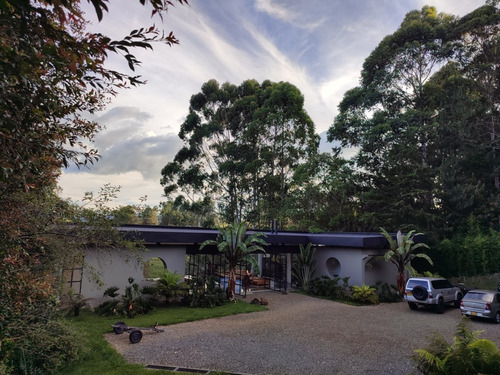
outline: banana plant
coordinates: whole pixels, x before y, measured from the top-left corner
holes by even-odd
[[[252,255],[257,252],[266,253],[263,247],[269,244],[264,240],[265,234],[260,232],[254,233],[248,236],[246,235],[247,227],[247,223],[239,223],[235,220],[233,224],[223,228],[219,228],[219,233],[216,240],[206,240],[200,245],[200,250],[208,245],[212,245],[216,246],[218,251],[225,257],[229,267],[229,279],[227,291],[229,299],[233,299],[235,290],[235,278],[236,268],[239,263],[243,261],[249,262],[254,268],[258,268],[257,260]]]
[[[310,242],[304,247],[301,243],[299,246],[300,251],[293,265],[292,272],[297,279],[300,286],[305,292],[309,292],[310,284],[314,277],[316,271],[315,264],[316,266],[315,253],[316,251]]]
[[[395,240],[385,229],[380,228],[382,235],[386,238],[389,243],[389,248],[384,255],[385,262],[390,262],[396,265],[398,271],[397,282],[398,290],[401,296],[404,294],[406,278],[405,277],[405,271],[407,271],[411,276],[416,274],[416,270],[412,267],[411,262],[414,258],[424,258],[431,266],[434,263],[428,255],[421,253],[415,253],[416,250],[422,248],[429,249],[428,245],[424,243],[415,243],[414,238],[423,233],[415,233],[415,230],[412,230],[405,235],[399,230]]]

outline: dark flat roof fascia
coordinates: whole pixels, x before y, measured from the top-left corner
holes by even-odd
[[[293,245],[296,247],[301,244],[305,245],[310,242],[314,245],[321,246],[352,248],[358,248],[362,249],[367,248],[374,249],[387,248],[387,241],[380,233],[318,233],[296,232],[281,231],[274,233],[269,231],[247,230],[248,234],[259,232],[266,234],[265,240],[269,243],[276,246],[283,245]],[[125,233],[126,238],[143,240],[145,243],[154,244],[190,244],[195,245],[203,243],[206,240],[215,240],[219,231],[215,229],[203,228],[173,227],[157,226],[135,225],[124,225],[117,228],[120,232]]]

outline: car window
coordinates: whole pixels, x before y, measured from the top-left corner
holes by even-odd
[[[422,286],[427,289],[428,285],[426,280],[416,280],[412,279],[408,281],[407,287],[408,289],[412,289],[416,286]]]
[[[485,302],[492,302],[494,296],[488,293],[468,292],[466,298],[470,300],[475,300]]]
[[[440,289],[449,288],[451,287],[449,282],[446,280],[435,280],[431,282],[434,289]]]

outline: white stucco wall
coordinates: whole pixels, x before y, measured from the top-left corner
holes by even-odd
[[[366,267],[366,263],[375,255],[382,255],[383,251],[364,249],[344,248],[316,247],[316,277],[320,277],[324,275],[333,278],[337,275],[331,273],[328,267],[328,262],[330,258],[338,259],[339,265],[337,269],[339,278],[350,277],[348,285],[363,285],[361,284],[373,285],[379,281],[390,283],[395,283],[396,277],[396,268],[391,264],[384,261],[377,262],[375,267],[370,268]]]
[[[152,284],[143,276],[143,263],[152,258],[157,257],[163,260],[169,270],[184,276],[185,268],[186,251],[184,246],[147,245],[147,251],[140,253],[140,261],[133,256],[127,256],[126,250],[113,250],[105,252],[99,252],[95,250],[88,250],[85,257],[86,265],[83,272],[82,291],[83,296],[88,299],[91,306],[96,306],[104,301],[103,291],[112,286],[120,287],[119,294],[123,293],[130,276],[141,286]],[[396,268],[392,263],[388,263],[382,260],[374,263],[372,267],[366,267],[367,262],[376,255],[383,255],[384,250],[377,250],[345,248],[316,247],[316,277],[324,276],[335,277],[329,270],[327,265],[330,258],[334,258],[338,260],[340,267],[338,275],[341,278],[350,276],[349,285],[373,285],[379,281],[396,284]],[[287,279],[290,283],[291,275],[291,254],[287,258]],[[102,285],[98,285],[92,279],[92,273],[97,273]]]
[[[379,259],[375,261],[370,261],[371,257],[365,260],[365,284],[372,286],[379,282],[386,283],[390,285],[397,285],[397,269],[395,265],[382,259]],[[371,264],[367,266],[368,261]]]
[[[143,263],[154,257],[161,258],[167,266],[168,270],[172,271],[184,276],[186,251],[184,246],[170,247],[154,245],[155,246],[147,246],[147,251],[141,251],[137,256],[131,255],[124,250],[117,249],[104,252],[91,249],[86,252],[82,284],[82,293],[84,297],[91,300],[91,305],[95,305],[100,303],[104,300],[103,293],[109,287],[115,286],[120,288],[119,293],[123,293],[126,286],[128,286],[128,278],[131,277],[141,286],[148,285],[152,282],[147,281],[143,274]],[[97,284],[94,280],[94,275],[99,278],[100,284]]]

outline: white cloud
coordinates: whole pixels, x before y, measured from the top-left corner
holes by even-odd
[[[96,136],[95,145],[101,156],[98,162],[91,166],[80,170],[73,166],[64,172],[59,181],[60,185],[63,189],[63,196],[76,200],[81,199],[86,191],[96,191],[107,182],[115,186],[120,184],[123,188],[118,202],[137,202],[139,198],[145,195],[152,197],[151,204],[159,204],[162,188],[159,182],[161,177],[161,170],[167,163],[171,161],[183,144],[177,135],[172,133],[162,134],[157,131],[143,131],[152,116],[134,107],[116,107],[95,119],[107,128]]]
[[[473,10],[485,4],[485,0],[417,0],[417,9],[421,9],[424,5],[428,5],[436,7],[437,11],[440,12],[448,13],[453,15],[462,16],[469,13]]]
[[[140,198],[147,196],[146,204],[153,206],[166,199],[162,195],[162,188],[159,183],[152,183],[152,181],[146,179],[138,172],[133,171],[125,173],[104,175],[86,172],[78,173],[63,173],[58,181],[61,188],[60,196],[64,199],[70,199],[75,202],[82,202],[85,192],[93,192],[95,196],[102,186],[109,183],[113,186],[121,186],[120,192],[118,193],[117,198],[110,203],[111,207],[133,204],[138,204]]]
[[[313,30],[323,24],[325,21],[325,17],[317,17],[305,19],[309,13],[305,13],[301,8],[302,4],[286,2],[280,4],[279,2],[272,0],[255,0],[255,9],[260,12],[264,13],[271,17],[293,25],[295,27],[302,29]],[[294,5],[297,9],[291,10]],[[312,10],[313,5],[308,4]]]
[[[271,0],[256,0],[255,4],[256,10],[266,13],[272,17],[288,22],[292,22],[297,16],[284,7],[276,3]]]
[[[105,183],[122,186],[121,202],[138,202],[139,197],[148,194],[151,204],[161,201],[160,169],[171,160],[182,144],[176,135],[187,114],[191,95],[199,92],[203,83],[215,77],[220,83],[227,81],[237,85],[247,79],[279,81],[287,81],[297,86],[305,97],[305,107],[315,124],[318,133],[326,131],[332,123],[340,101],[347,90],[357,86],[363,62],[382,39],[396,30],[407,12],[427,4],[435,5],[439,11],[462,15],[484,4],[484,0],[412,0],[405,2],[360,0],[356,2],[313,0],[307,2],[296,0],[256,0],[252,3],[243,1],[223,0],[209,2],[202,0],[190,0],[190,5],[172,7],[161,26],[168,32],[173,29],[181,44],[171,47],[156,44],[154,52],[139,50],[133,52],[143,63],[134,74],[140,74],[148,83],[143,86],[129,90],[122,90],[98,119],[107,128],[96,137],[96,145],[103,157],[91,171],[76,171],[74,167],[65,172],[60,181],[65,195],[80,200],[86,190],[96,191]],[[150,20],[150,11],[135,0],[109,2],[110,10],[102,22],[93,26],[94,30],[120,39],[132,29],[150,25],[159,19]],[[123,59],[111,54],[108,63],[111,68],[126,69]],[[90,5],[83,3],[90,15],[94,13]]]

